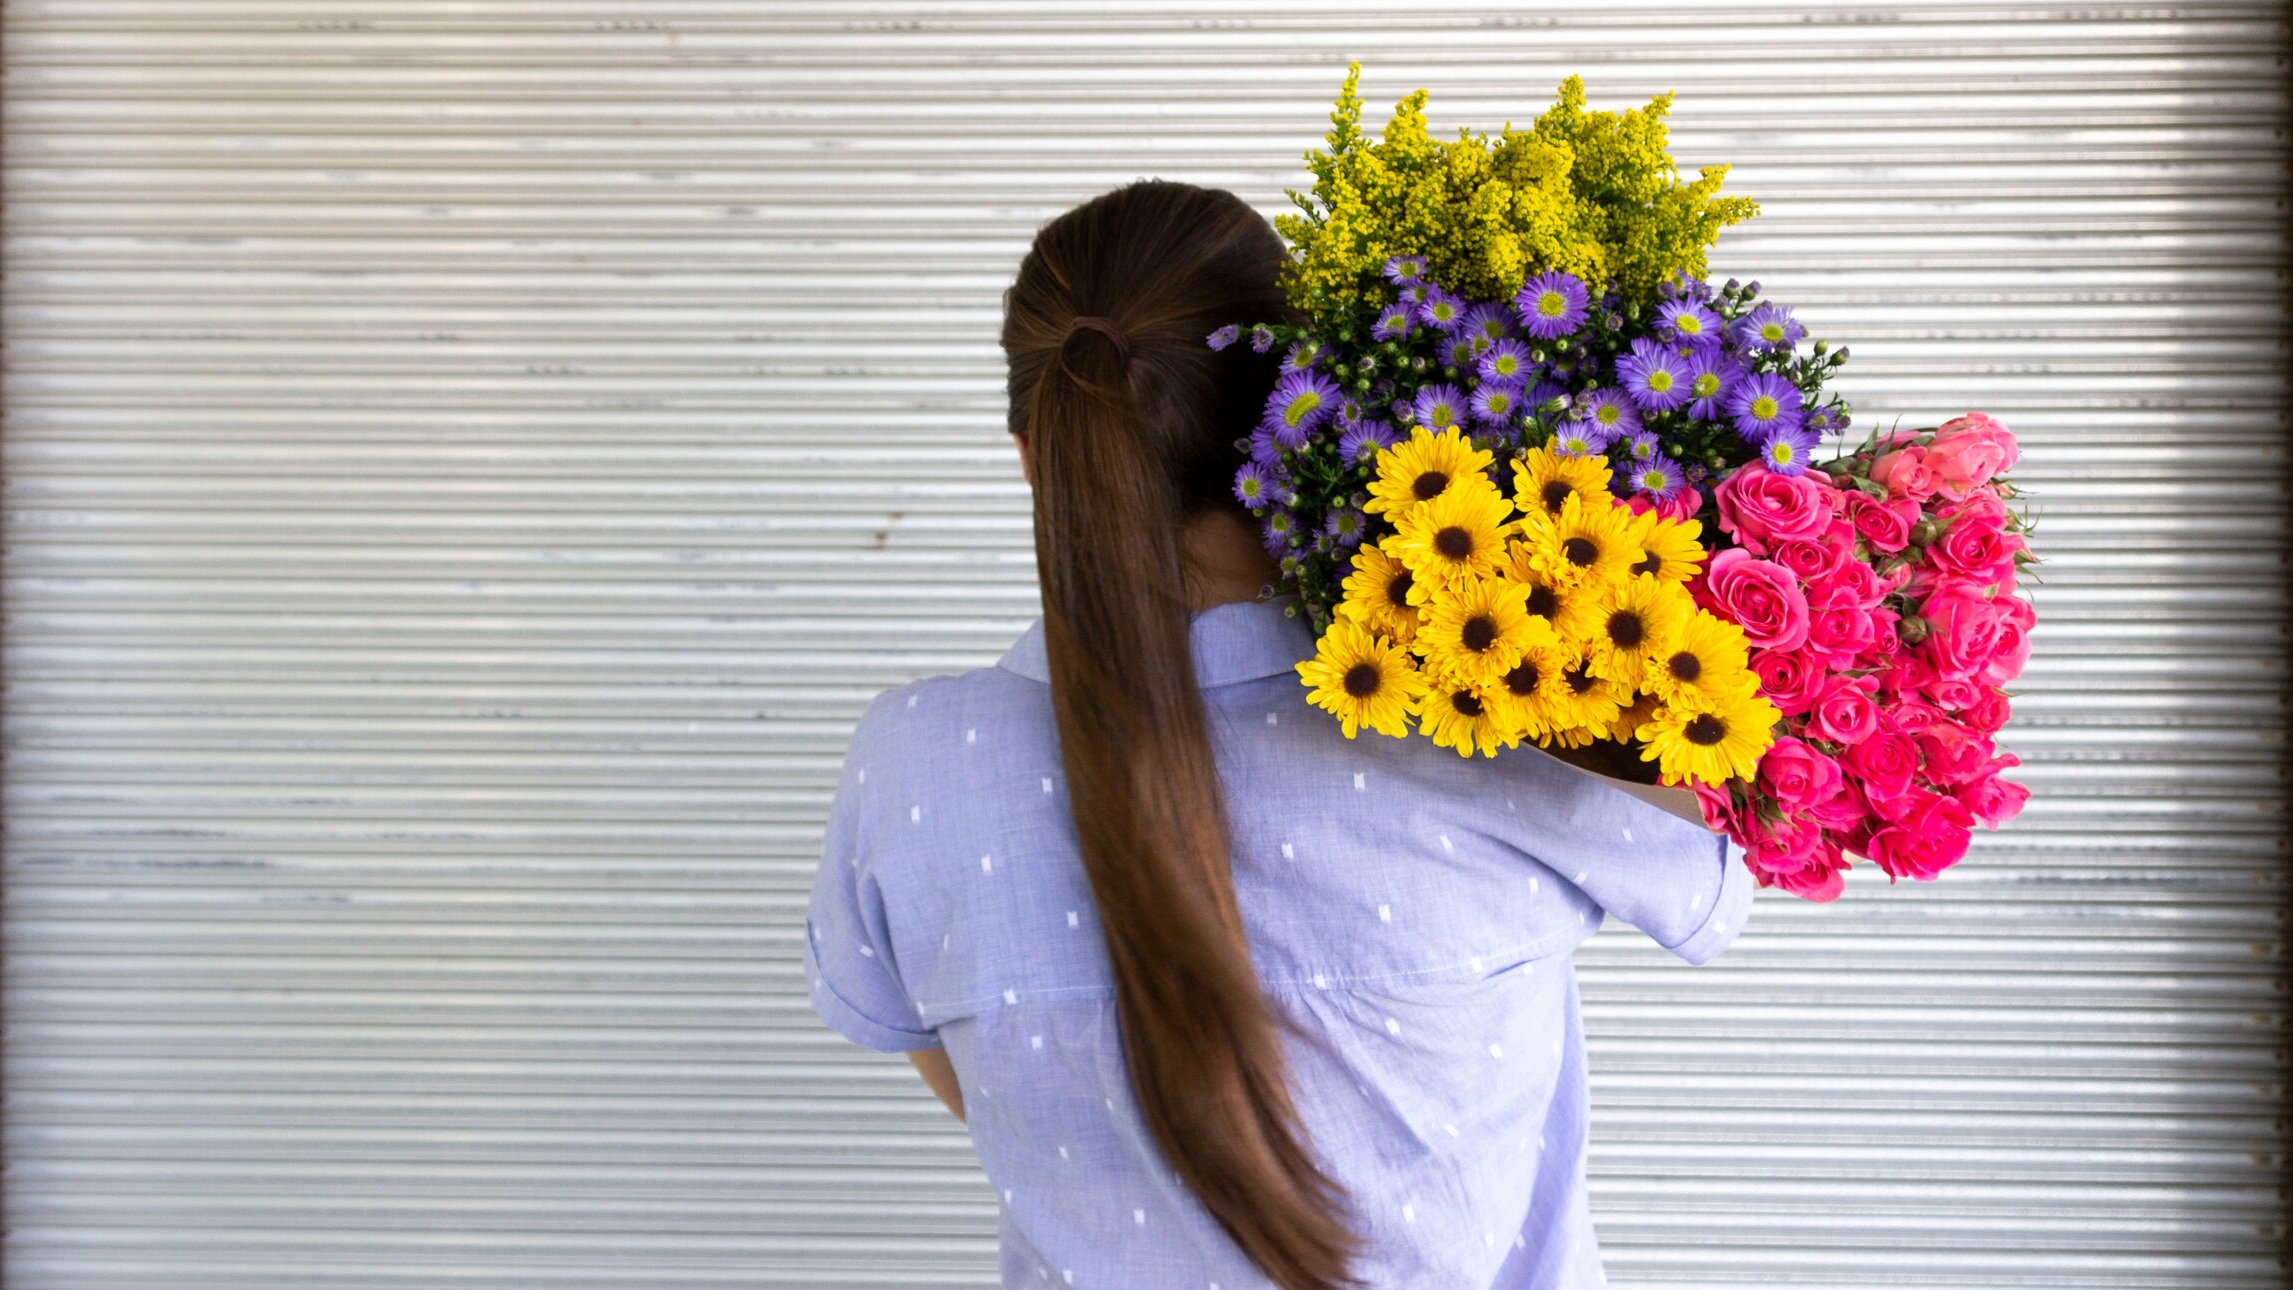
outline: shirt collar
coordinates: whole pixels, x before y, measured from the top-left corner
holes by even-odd
[[[1269,599],[1220,603],[1190,613],[1190,635],[1198,687],[1208,688],[1294,671],[1297,663],[1315,654],[1316,639],[1297,595],[1287,592]],[[998,666],[1045,684],[1050,681],[1042,617],[1037,617],[998,661]],[[1299,612],[1293,617],[1284,611],[1294,604]]]

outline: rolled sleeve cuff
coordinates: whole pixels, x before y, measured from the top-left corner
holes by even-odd
[[[1757,888],[1744,858],[1744,848],[1724,833],[1714,833],[1715,848],[1721,868],[1718,890],[1704,920],[1684,939],[1663,948],[1691,964],[1701,965],[1719,956],[1742,930]]]
[[[878,1052],[903,1052],[942,1047],[942,1042],[935,1030],[921,1030],[887,1024],[865,1013],[838,992],[822,971],[807,937],[804,966],[809,985],[809,1001],[812,1008],[830,1028],[852,1042]]]

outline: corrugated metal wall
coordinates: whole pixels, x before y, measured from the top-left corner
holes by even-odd
[[[1595,1201],[1616,1282],[1671,1287],[2264,1287],[2282,1277],[2284,1029],[2284,16],[2277,5],[1611,4],[1444,9],[1339,2],[779,5],[758,0],[20,0],[7,6],[7,1279],[12,1288],[990,1285],[994,1210],[962,1134],[902,1062],[843,1045],[805,1009],[796,938],[834,768],[864,699],[902,679],[989,662],[1035,613],[1026,494],[1000,423],[997,296],[1035,223],[1099,189],[1145,173],[1230,185],[1275,211],[1352,55],[1374,108],[1424,83],[1440,125],[1528,119],[1574,69],[1605,108],[1677,90],[1675,150],[1687,167],[1724,159],[1767,213],[1727,235],[1715,269],[1759,280],[1855,357],[1844,380],[1864,425],[1987,408],[2021,432],[2042,553],[2041,627],[2008,739],[2036,801],[1937,886],[1860,885],[1829,909],[1770,898],[1723,963],[1693,971],[1612,930],[1583,953],[1598,1101]]]

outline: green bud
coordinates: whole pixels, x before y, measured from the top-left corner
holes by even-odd
[[[1912,544],[1922,547],[1932,544],[1942,535],[1943,529],[1933,516],[1920,519],[1910,530],[1909,539]]]
[[[1897,620],[1896,629],[1899,638],[1904,645],[1916,646],[1925,640],[1931,632],[1930,624],[1923,617],[1916,615],[1906,615]]]

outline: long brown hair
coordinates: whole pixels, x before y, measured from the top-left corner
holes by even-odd
[[[1231,875],[1226,814],[1193,664],[1179,533],[1187,518],[1233,502],[1232,481],[1278,369],[1246,343],[1212,351],[1205,338],[1224,323],[1279,320],[1287,310],[1277,279],[1284,249],[1268,222],[1233,193],[1178,183],[1141,180],[1088,201],[1040,228],[1006,297],[1001,343],[1007,357],[1011,431],[1028,435],[1034,485],[1035,536],[1051,694],[1080,848],[1104,929],[1130,1078],[1145,1121],[1172,1168],[1247,1255],[1284,1290],[1355,1286],[1347,1268],[1360,1243],[1342,1216],[1343,1188],[1316,1163],[1293,1104],[1276,1026],[1287,1019],[1267,1000],[1253,972]]]

